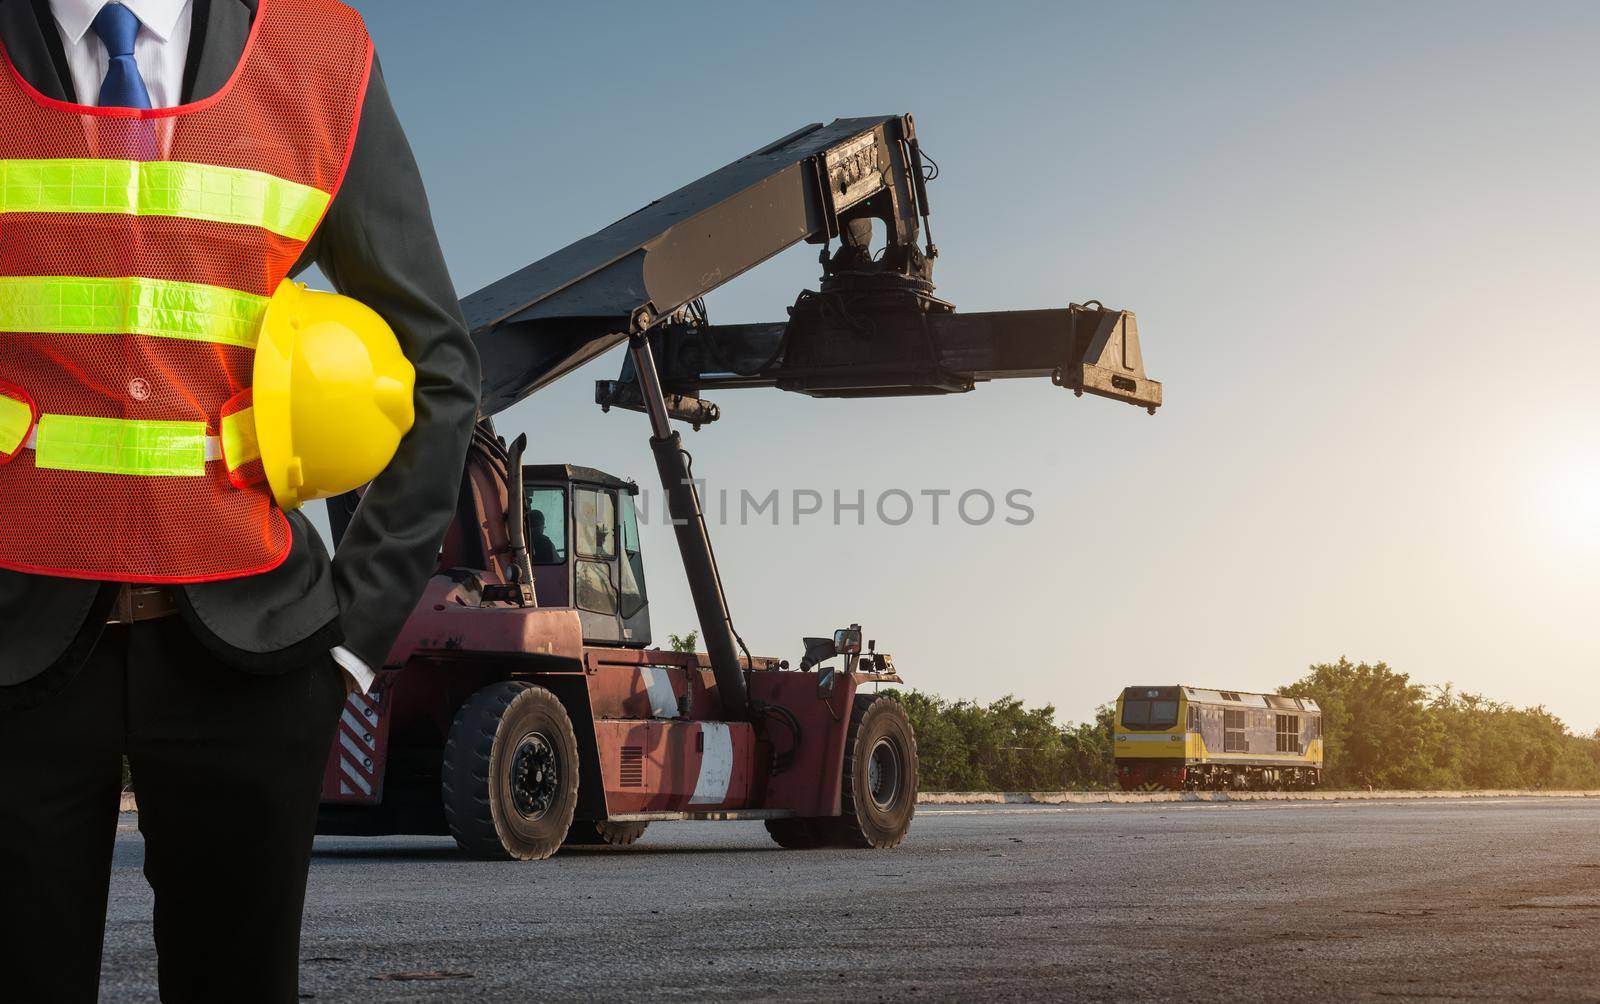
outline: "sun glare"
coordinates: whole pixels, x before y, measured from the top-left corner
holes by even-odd
[[[1545,491],[1549,493],[1545,508],[1554,522],[1553,528],[1561,539],[1587,546],[1600,547],[1600,460],[1592,457],[1570,458],[1564,463],[1559,465],[1547,481]]]

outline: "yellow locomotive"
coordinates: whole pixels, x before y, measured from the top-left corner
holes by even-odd
[[[1116,701],[1113,740],[1117,780],[1122,790],[1185,789],[1283,790],[1315,788],[1320,781],[1323,758],[1322,713],[1311,699],[1175,685],[1127,687]]]

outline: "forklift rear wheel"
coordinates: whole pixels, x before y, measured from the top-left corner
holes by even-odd
[[[643,835],[648,825],[647,821],[620,822],[579,820],[572,823],[565,841],[566,846],[598,846],[602,845],[625,846],[635,843]]]
[[[897,846],[905,837],[914,815],[918,787],[916,742],[913,727],[903,707],[892,698],[875,695],[858,695],[855,700],[845,752],[840,817],[834,821],[836,842],[844,846],[884,849]]]
[[[765,820],[765,826],[769,834],[776,843],[784,849],[805,850],[826,846],[830,841],[831,836],[827,826],[833,820],[812,818],[782,818]]]
[[[462,849],[477,857],[500,860],[542,860],[557,852],[568,832],[576,806],[579,762],[576,737],[565,709],[552,692],[528,683],[507,680],[478,690],[460,709],[451,728],[443,759],[442,788],[445,816],[451,834]]]

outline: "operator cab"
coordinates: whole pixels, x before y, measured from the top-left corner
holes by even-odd
[[[532,562],[536,603],[541,607],[574,607],[579,613],[585,642],[644,647],[652,641],[635,499],[638,489],[635,484],[594,469],[570,465],[524,465],[527,548]]]
[[[1123,693],[1120,702],[1120,725],[1124,731],[1142,731],[1165,732],[1175,727],[1178,723],[1180,704],[1179,687],[1127,687]]]

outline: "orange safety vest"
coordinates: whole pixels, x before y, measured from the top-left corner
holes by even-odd
[[[169,109],[139,110],[82,106],[46,98],[23,80],[1,49],[0,74],[0,568],[57,576],[143,583],[205,582],[262,573],[280,565],[291,547],[290,526],[262,478],[249,408],[255,342],[268,299],[299,258],[339,187],[351,154],[372,61],[372,45],[358,14],[336,0],[262,0],[234,76],[213,97]]]

